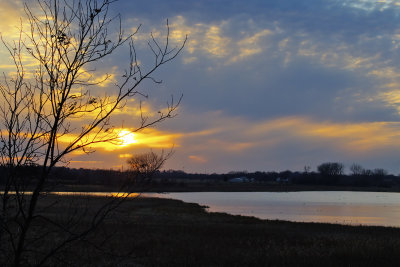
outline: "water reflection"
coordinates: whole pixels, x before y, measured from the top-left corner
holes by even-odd
[[[325,192],[311,191],[309,192],[215,192],[169,193],[165,194],[149,193],[142,194],[134,193],[102,192],[55,192],[51,194],[74,196],[117,197],[129,197],[134,198],[140,195],[145,196],[178,199],[187,202],[191,202],[209,206],[208,211],[213,212],[224,212],[236,215],[254,216],[262,219],[283,220],[302,222],[318,222],[335,223],[357,225],[370,225],[391,226],[400,227],[400,193],[373,192],[351,192],[333,191]]]
[[[76,192],[60,191],[58,192],[43,192],[40,194],[49,195],[70,196],[83,196],[104,197],[108,197],[127,198],[135,198],[143,194],[139,193],[135,193],[119,192]],[[23,192],[24,195],[32,195],[32,192],[28,191]],[[14,191],[10,191],[7,193],[12,195],[17,193]],[[0,194],[4,194],[4,191],[0,191]],[[21,191],[20,194],[22,193]]]
[[[117,192],[50,192],[52,193],[47,193],[50,194],[64,196],[84,196],[103,197],[108,197],[127,198],[135,198],[139,196],[141,194],[137,193]]]
[[[356,225],[370,225],[393,226],[400,227],[400,194],[396,193],[358,192],[316,192],[311,192],[241,192],[237,193],[225,192],[179,193],[172,193],[164,195],[160,195],[160,197],[168,197],[182,200],[186,202],[193,202],[209,206],[209,211],[214,212],[226,212],[232,214],[239,215],[254,216],[263,219],[275,219],[302,222],[319,222],[336,223]]]

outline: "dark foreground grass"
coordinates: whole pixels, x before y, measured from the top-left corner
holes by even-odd
[[[396,228],[350,226],[310,223],[295,223],[280,221],[266,221],[250,217],[234,216],[221,213],[208,213],[200,206],[175,200],[146,198],[139,198],[128,201],[111,215],[96,232],[90,236],[90,240],[83,240],[74,243],[58,254],[54,261],[50,261],[49,265],[100,266],[400,266],[400,229]],[[92,209],[104,200],[100,198],[92,198],[89,202],[85,200],[86,210]],[[53,209],[48,211],[49,216],[59,217],[65,210]],[[76,204],[79,198],[72,199]],[[43,239],[43,243],[49,242]]]

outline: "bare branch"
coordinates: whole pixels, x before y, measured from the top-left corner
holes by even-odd
[[[146,79],[157,84],[162,82],[153,75],[163,65],[176,58],[185,46],[187,38],[177,47],[171,47],[169,36],[170,30],[168,20],[166,24],[166,37],[162,42],[150,34],[149,48],[154,57],[153,64],[146,68],[139,61],[132,37],[140,31],[141,25],[132,33],[124,33],[120,15],[110,16],[110,6],[116,0],[38,0],[36,8],[24,3],[25,21],[30,26],[25,30],[21,21],[19,39],[9,44],[1,37],[3,47],[7,50],[15,68],[15,72],[11,74],[4,73],[0,88],[0,167],[6,170],[2,180],[5,189],[1,194],[2,207],[0,209],[0,242],[7,252],[12,254],[12,261],[6,263],[16,266],[30,262],[29,258],[36,249],[31,247],[40,240],[41,235],[32,230],[35,221],[44,221],[48,224],[65,232],[69,235],[50,251],[38,253],[36,261],[43,264],[59,250],[71,242],[87,235],[111,212],[122,199],[113,200],[99,209],[93,218],[92,226],[82,232],[74,232],[71,225],[65,228],[47,218],[36,209],[49,182],[48,178],[53,167],[60,163],[68,163],[66,156],[77,149],[89,154],[91,145],[103,142],[116,142],[118,138],[110,119],[113,113],[126,105],[128,99],[134,97],[149,97],[139,88]],[[95,80],[96,63],[112,54],[124,45],[128,45],[129,53],[127,69],[119,75],[112,94],[100,96],[92,90],[112,78],[108,73],[101,79]],[[145,115],[140,104],[140,123],[131,131],[139,131],[175,116],[182,97],[176,103],[172,97],[166,108],[155,117]],[[155,163],[146,171],[159,169],[170,154],[152,157]],[[40,171],[30,174],[26,173],[26,169],[33,166]],[[81,126],[76,125],[77,118],[86,122]],[[68,143],[62,142],[63,138],[73,136]],[[120,190],[130,190],[126,183]],[[25,58],[35,63],[27,65]],[[32,190],[32,194],[26,194],[27,189]],[[48,233],[54,231],[47,229]]]

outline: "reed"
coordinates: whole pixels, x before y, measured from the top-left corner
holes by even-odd
[[[86,238],[75,242],[58,253],[49,264],[54,265],[105,266],[250,266],[397,266],[400,261],[400,228],[353,226],[313,223],[299,223],[261,220],[253,217],[235,216],[222,213],[208,213],[202,206],[176,200],[149,198],[129,199],[113,213],[96,231]],[[74,207],[84,206],[88,213],[98,207],[104,199],[97,197],[79,197],[61,196],[70,200]],[[63,220],[67,206],[48,209],[46,216]],[[44,246],[52,246],[57,236],[48,235],[42,238]]]

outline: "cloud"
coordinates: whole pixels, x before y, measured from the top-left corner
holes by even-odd
[[[400,122],[365,122],[359,123],[322,121],[303,116],[283,117],[267,120],[249,121],[244,118],[236,117],[228,117],[222,113],[201,114],[205,117],[213,116],[213,121],[209,122],[208,131],[202,130],[198,132],[181,133],[179,140],[181,146],[176,148],[176,154],[167,164],[171,168],[180,168],[184,166],[185,170],[195,172],[202,171],[206,168],[218,172],[227,172],[231,170],[275,170],[294,169],[301,170],[305,164],[316,166],[325,161],[339,161],[349,165],[354,162],[370,165],[374,162],[373,166],[399,170],[398,167],[387,162],[385,164],[385,158],[400,154]],[[206,165],[198,166],[198,163],[202,163]],[[199,159],[208,159],[203,162]]]
[[[121,158],[130,158],[134,155],[133,154],[127,153],[123,154],[119,154],[118,157]]]
[[[152,66],[154,59],[146,44],[150,33],[160,40],[166,35],[165,21],[169,18],[171,48],[182,42],[188,33],[189,38],[183,53],[175,60],[156,73],[156,78],[164,81],[161,86],[146,82],[139,89],[151,98],[142,107],[146,114],[156,115],[170,95],[185,94],[177,117],[158,125],[158,130],[150,129],[141,136],[144,143],[109,149],[97,147],[98,153],[90,155],[91,159],[104,162],[110,166],[120,166],[126,160],[119,155],[128,155],[151,148],[163,150],[175,144],[176,155],[166,164],[171,167],[194,171],[211,171],[293,169],[330,160],[362,163],[365,167],[374,163],[398,171],[399,146],[397,130],[399,121],[400,60],[399,1],[346,0],[272,1],[242,1],[238,0],[204,1],[167,1],[151,0],[136,3],[133,10],[131,1],[123,0],[116,3],[109,12],[122,12],[123,24],[130,32],[143,22],[141,30],[134,40],[143,68]],[[108,72],[114,75],[104,87],[95,88],[95,92],[113,94],[113,84],[118,78],[119,72],[130,65],[126,61],[127,49],[123,48],[101,63],[96,79]],[[116,112],[113,120],[114,124],[132,130],[140,114],[139,103],[141,99],[130,99],[124,108]],[[0,25],[0,29],[13,20],[9,12]],[[9,9],[14,4],[7,0],[2,7]],[[84,155],[74,155],[80,161]],[[3,59],[4,70],[7,64]]]
[[[76,160],[73,160],[69,161],[69,163],[74,164],[80,164],[84,165],[89,164],[100,164],[104,162],[102,161],[95,161],[85,160],[87,161],[83,160],[84,161]]]
[[[383,11],[387,9],[397,8],[400,6],[400,2],[395,0],[356,0],[358,1],[345,0],[344,2],[343,0],[343,5],[351,7],[357,9],[365,10],[366,11],[371,12],[376,10]]]
[[[237,44],[239,52],[237,56],[233,56],[229,62],[232,63],[236,62],[243,59],[262,53],[264,49],[260,42],[261,39],[273,33],[270,29],[265,29],[258,32],[237,42]]]
[[[231,64],[245,59],[263,52],[265,48],[265,37],[274,33],[269,29],[250,29],[242,30],[240,34],[232,36],[230,34],[235,26],[232,20],[223,20],[218,23],[192,23],[185,17],[181,15],[171,19],[171,33],[170,38],[177,43],[182,42],[187,34],[189,38],[185,49],[188,55],[183,58],[184,63],[191,63],[198,60],[199,56],[194,56],[202,53],[215,60],[222,60],[227,64]]]
[[[225,58],[229,53],[231,38],[227,37],[223,32],[224,25],[228,22],[223,21],[218,24],[201,23],[191,24],[184,16],[177,16],[171,20],[171,38],[177,42],[181,42],[187,34],[189,37],[187,44],[185,48],[189,55],[189,57],[193,59],[191,55],[196,54],[199,52],[204,52],[208,55],[215,58]],[[187,61],[186,57],[183,59]]]
[[[395,90],[381,93],[380,96],[384,102],[386,102],[388,106],[390,106],[396,109],[399,115],[400,115],[400,90],[396,88],[399,88],[400,88],[400,86],[397,84],[393,85],[396,89]]]
[[[78,145],[86,143],[90,144],[85,148],[88,150],[101,150],[109,152],[125,150],[127,148],[137,147],[141,148],[145,147],[150,148],[163,148],[168,149],[180,146],[176,142],[181,134],[169,133],[164,132],[151,128],[146,128],[138,132],[130,131],[128,127],[123,129],[115,128],[108,132],[97,134],[95,129],[93,133],[89,134],[78,143]],[[72,142],[78,137],[76,133],[70,133],[59,137],[58,139],[61,144],[67,145]],[[108,141],[98,142],[101,140],[110,140]],[[82,154],[78,152],[77,155]]]
[[[197,155],[189,155],[188,159],[189,158],[192,162],[193,161],[197,163],[201,163],[199,164],[206,163],[208,161],[205,157]]]
[[[22,3],[20,0],[12,1],[0,0],[0,13],[2,14],[2,18],[0,21],[0,31],[2,36],[8,38],[17,38],[19,35],[19,31],[18,26],[20,29],[21,23],[20,19],[24,14]]]

